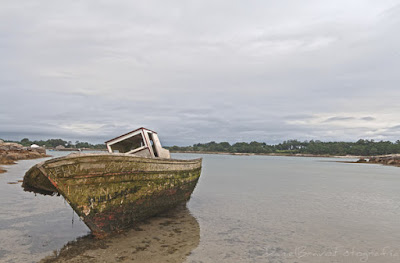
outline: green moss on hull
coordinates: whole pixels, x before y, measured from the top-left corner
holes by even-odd
[[[87,224],[92,226],[93,233],[98,236],[102,236],[111,231],[121,230],[122,229],[127,228],[144,219],[157,214],[163,212],[189,200],[191,194],[197,182],[197,178],[196,180],[179,187],[172,188],[168,190],[158,191],[153,192],[151,195],[143,196],[131,202],[127,202],[118,206],[111,206],[107,209],[101,212],[91,213],[86,218]]]

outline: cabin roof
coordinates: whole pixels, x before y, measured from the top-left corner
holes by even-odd
[[[149,131],[153,133],[157,134],[157,132],[151,130],[143,127],[136,129],[127,133],[123,134],[119,136],[109,140],[105,142],[106,144],[119,139],[122,137],[135,133],[140,130],[144,130]]]

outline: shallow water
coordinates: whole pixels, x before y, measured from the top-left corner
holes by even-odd
[[[146,221],[144,225],[99,244],[87,237],[68,245],[68,247],[83,247],[72,262],[93,262],[120,261],[150,262],[156,255],[165,257],[161,261],[178,262],[400,262],[400,168],[377,165],[337,163],[337,159],[293,157],[203,155],[203,170],[198,184],[186,209]],[[36,195],[22,190],[20,184],[7,184],[22,179],[26,170],[39,160],[27,160],[13,166],[6,166],[8,172],[0,175],[0,262],[36,262],[61,250],[69,242],[87,234],[89,230],[77,217],[61,197]],[[196,158],[201,155],[187,154],[173,154],[177,158]],[[96,256],[105,254],[110,257],[104,258]],[[60,256],[59,260],[68,260]]]
[[[22,180],[25,173],[30,167],[39,162],[48,158],[40,159],[19,161],[16,165],[3,166],[8,171],[0,176],[0,262],[36,262],[54,250],[60,249],[64,244],[80,236],[87,234],[89,230],[86,226],[73,211],[71,207],[66,203],[62,197],[52,196],[45,196],[24,191],[18,180]],[[48,154],[55,156],[66,154],[65,152],[48,152]]]

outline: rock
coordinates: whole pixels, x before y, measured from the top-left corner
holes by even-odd
[[[7,155],[7,159],[11,160],[15,160],[13,161],[26,158],[27,156],[28,155],[14,152],[9,152]]]
[[[46,149],[42,147],[35,147],[37,148],[32,148],[30,149],[34,152],[38,152],[40,154],[44,154],[45,156],[46,152]]]
[[[0,164],[4,164],[7,165],[11,164],[15,164],[15,161],[20,160],[27,159],[31,159],[47,157],[45,148],[40,147],[34,148],[30,148],[24,147],[20,144],[16,143],[6,143],[2,142],[1,144],[0,142]],[[5,172],[5,170],[0,168],[0,172]]]
[[[0,160],[0,164],[7,164],[5,165],[15,164],[15,162],[7,156],[3,157],[1,157]]]
[[[16,143],[3,143],[1,144],[0,145],[0,150],[9,151],[14,151],[23,150],[24,147],[20,144]]]
[[[378,156],[370,157],[369,162],[372,163],[378,163],[386,165],[391,165],[400,166],[400,156],[398,155],[390,155],[388,156]]]
[[[28,154],[29,157],[27,158],[38,158],[42,157],[42,154],[38,153],[40,152],[33,151]]]
[[[4,142],[4,141],[0,139],[0,144],[3,144]]]

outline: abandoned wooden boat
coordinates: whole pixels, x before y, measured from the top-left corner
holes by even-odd
[[[189,200],[199,178],[201,171],[202,159],[184,160],[170,159],[169,151],[162,148],[156,132],[143,128],[141,128],[106,142],[109,153],[75,153],[63,157],[51,159],[33,166],[24,176],[23,187],[29,190],[38,190],[47,193],[60,193],[90,229],[95,236],[102,237],[111,232],[130,227],[136,222],[157,214]]]

